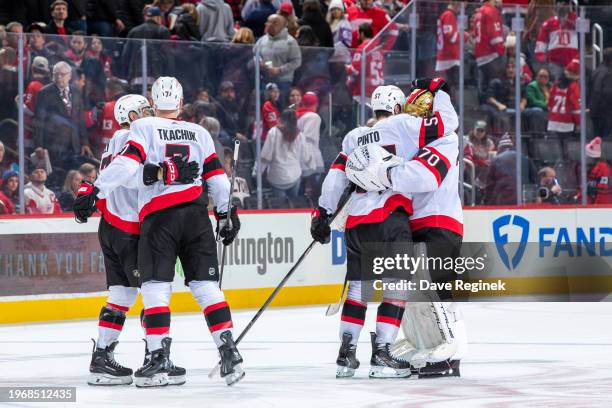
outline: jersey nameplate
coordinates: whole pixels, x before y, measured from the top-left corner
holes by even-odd
[[[376,143],[380,141],[380,136],[378,131],[374,131],[358,137],[358,141],[357,142],[358,146],[360,146],[371,143]]]
[[[192,131],[184,129],[157,129],[160,139],[164,141],[175,141],[180,140],[193,141],[197,142],[196,133]]]

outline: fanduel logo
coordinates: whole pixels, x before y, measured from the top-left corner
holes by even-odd
[[[493,231],[494,239],[499,256],[506,267],[510,270],[516,268],[520,262],[524,254],[529,236],[529,227],[530,225],[528,220],[518,215],[504,215],[493,221]],[[501,229],[505,227],[511,228],[515,227],[520,229],[520,241],[518,244],[518,248],[511,258],[508,252],[507,247],[509,242],[507,233],[503,233]]]

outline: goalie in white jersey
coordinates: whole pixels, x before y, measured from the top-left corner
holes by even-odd
[[[358,186],[349,205],[346,229],[348,294],[343,308],[340,331],[342,342],[338,359],[338,377],[352,376],[359,363],[355,357],[357,340],[362,328],[373,279],[371,259],[380,255],[381,246],[376,244],[406,244],[408,253],[411,248],[412,237],[408,220],[412,213],[412,192],[435,190],[456,160],[458,151],[455,130],[458,124],[457,115],[446,92],[440,91],[429,95],[433,102],[433,115],[423,118],[401,113],[404,97],[397,87],[380,87],[373,93],[372,102],[378,121],[372,128],[360,127],[348,133],[343,142],[343,147],[324,182],[318,209],[313,216],[311,231],[314,239],[324,243],[329,241],[329,217],[336,209],[340,194],[349,182],[345,170],[352,168],[357,176],[353,180]],[[376,333],[372,333],[371,377],[410,377],[410,363],[392,357],[389,349],[397,334],[404,311],[405,299],[384,295],[378,310]],[[391,188],[392,182],[400,186],[404,181],[408,188]],[[347,162],[347,158],[352,152],[354,160]],[[376,166],[368,166],[369,161],[376,161]],[[397,158],[411,159],[416,155],[418,159],[406,160]]]
[[[123,327],[128,310],[134,304],[140,284],[137,259],[140,224],[138,213],[138,178],[131,178],[127,185],[119,187],[108,193],[104,198],[98,199],[100,182],[95,186],[86,180],[80,187],[74,205],[75,219],[79,222],[86,222],[97,207],[102,215],[99,225],[98,235],[100,244],[104,257],[107,287],[109,291],[107,302],[101,309],[98,326],[99,335],[93,349],[88,384],[93,385],[132,384],[132,370],[122,366],[114,360],[114,350]],[[139,95],[125,95],[118,100],[114,109],[114,117],[122,128],[116,131],[101,158],[100,174],[104,174],[108,165],[119,154],[128,138],[130,125],[134,120],[152,115],[151,108],[147,99]],[[162,175],[167,174],[170,166],[179,180],[191,183],[199,174],[197,162],[186,163],[181,161],[171,162],[163,162],[160,167],[153,165]],[[174,384],[184,383],[184,369],[176,367],[171,378]]]
[[[245,375],[241,368],[242,358],[236,349],[232,334],[233,325],[229,307],[218,284],[219,275],[215,238],[207,210],[207,197],[205,185],[216,203],[217,230],[225,245],[231,244],[241,226],[235,207],[228,215],[229,181],[215,152],[214,145],[209,133],[199,125],[177,120],[183,101],[182,87],[176,79],[171,77],[159,77],[152,86],[152,96],[156,117],[144,118],[133,123],[125,146],[100,177],[101,191],[105,193],[125,184],[142,169],[144,180],[157,180],[160,171],[150,166],[178,156],[184,161],[195,160],[200,166],[202,177],[195,180],[193,184],[161,183],[146,183],[138,188],[138,211],[141,227],[138,255],[144,307],[144,322],[148,348],[151,352],[151,359],[135,373],[136,386],[166,386],[173,366],[169,358],[171,340],[169,336],[170,316],[169,305],[177,255],[180,260],[185,274],[185,282],[202,308],[210,331],[221,356],[221,374],[230,385]],[[226,221],[231,218],[231,227]]]

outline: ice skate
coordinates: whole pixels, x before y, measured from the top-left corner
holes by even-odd
[[[137,370],[134,375],[135,379],[135,385],[138,387],[154,387],[165,386],[170,384],[169,376],[174,367],[169,357],[170,353],[171,338],[167,337],[162,340],[162,348],[155,350],[150,353],[150,357],[147,363]]]
[[[186,370],[181,367],[175,366],[170,359],[170,363],[172,368],[168,374],[168,385],[183,385],[186,381]],[[145,342],[145,355],[144,359],[143,366],[147,364],[151,357],[151,354],[146,343],[145,339],[142,340]]]
[[[116,385],[127,385],[132,384],[132,369],[124,367],[115,361],[114,356],[114,349],[119,342],[115,341],[105,348],[98,348],[94,340],[94,348],[92,354],[92,359],[90,365],[90,376],[88,380],[88,385],[99,385],[103,386]]]
[[[340,378],[353,377],[356,369],[360,367],[360,363],[356,357],[356,345],[350,344],[353,336],[349,333],[343,333],[342,342],[336,363],[337,363],[337,367],[336,378]]]
[[[245,371],[240,367],[243,360],[237,349],[231,333],[230,331],[226,331],[221,334],[221,339],[224,344],[219,347],[219,351],[221,359],[221,364],[220,373],[221,377],[225,379],[226,383],[230,386],[239,381],[245,376]]]
[[[419,379],[428,378],[453,377],[460,377],[460,360],[449,360],[433,363],[427,363],[426,366],[417,370],[418,377]]]
[[[377,338],[376,333],[371,332],[372,349],[371,366],[369,374],[369,378],[406,378],[411,376],[411,366],[409,362],[397,358],[392,355],[390,351],[391,344],[387,343],[376,343]]]

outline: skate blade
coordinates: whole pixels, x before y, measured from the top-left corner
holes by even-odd
[[[168,385],[172,385],[179,386],[185,384],[186,380],[186,376],[182,375],[184,376],[168,376]]]
[[[109,374],[95,373],[91,373],[87,383],[93,386],[106,386],[125,385],[129,385],[133,383],[132,376],[114,376]]]
[[[167,386],[169,384],[168,373],[159,373],[149,377],[135,377],[135,385],[140,388],[155,387]]]
[[[232,386],[243,378],[244,378],[245,374],[244,370],[241,367],[239,363],[238,365],[234,366],[234,371],[226,376],[224,378],[228,386]]]
[[[435,373],[431,373],[419,374],[418,377],[420,379],[429,379],[447,377],[460,377],[460,371],[458,368],[456,369],[449,368],[451,369],[441,372]]]
[[[356,370],[353,368],[351,368],[343,366],[337,366],[336,378],[349,378],[354,376]]]
[[[411,375],[411,368],[403,369],[396,369],[388,367],[378,366],[371,366],[369,373],[369,378],[409,378]]]

